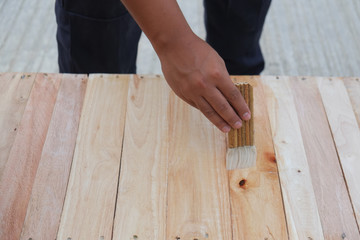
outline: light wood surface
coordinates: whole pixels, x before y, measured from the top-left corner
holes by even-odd
[[[360,129],[360,78],[346,78],[343,80],[346,87],[352,104],[353,110],[357,119],[358,125]]]
[[[34,180],[40,159],[43,146],[50,121],[60,83],[60,75],[53,75],[37,74],[35,81],[26,106],[24,112],[21,122],[18,128],[16,136],[0,181],[0,191],[1,195],[0,200],[0,239],[18,239],[20,236],[28,205]]]
[[[66,75],[37,73],[21,78],[22,74],[0,74],[0,109],[4,115],[0,115],[0,130],[16,127],[16,131],[0,136],[8,152],[0,181],[0,239],[54,239],[65,240],[88,239],[102,240],[121,239],[141,240],[150,239],[174,240],[241,239],[247,240],[294,239],[318,240],[359,239],[359,160],[360,133],[356,119],[357,79],[297,77],[285,77],[233,76],[233,82],[249,82],[254,88],[254,129],[257,152],[256,167],[227,171],[225,158],[227,147],[227,137],[215,127],[196,109],[183,102],[170,90],[162,76],[134,75]]]
[[[262,79],[265,86],[265,90],[267,97],[267,104],[275,150],[276,153],[284,203],[289,234],[289,239],[324,239],[322,228],[319,215],[306,155],[303,145],[299,122],[301,120],[297,114],[292,94],[289,85],[289,81],[287,78],[263,77]]]
[[[170,96],[168,108],[169,128],[169,147],[168,151],[169,157],[168,175],[167,214],[167,232],[166,239],[232,239],[228,178],[225,166],[226,142],[225,134],[222,133],[211,124],[198,110],[191,107],[180,99],[172,92]]]
[[[121,167],[113,237],[115,239],[136,239],[166,239],[166,221],[167,177],[169,138],[169,133],[168,126],[169,120],[167,115],[170,90],[165,81],[161,78],[155,76],[147,77],[145,80],[143,76],[134,76],[130,81],[129,88],[123,149],[121,160]]]
[[[76,239],[111,239],[119,172],[126,108],[126,103],[128,87],[128,76],[111,75],[91,75],[88,81],[80,123],[78,136],[63,210],[58,234],[57,238],[62,240],[67,238]]]
[[[300,77],[294,77],[289,80],[296,107],[297,113],[300,118],[299,122],[303,141],[310,170],[313,185],[325,239],[342,239],[345,235],[347,239],[360,239],[360,235],[356,223],[351,203],[338,157],[329,126],[327,123],[327,117],[315,79]],[[336,199],[336,201],[329,201],[329,199]]]
[[[232,77],[233,81],[237,82],[246,81],[250,83],[254,89],[254,121],[255,144],[257,151],[256,167],[245,169],[229,171],[230,193],[233,236],[233,239],[287,239],[287,233],[285,217],[283,206],[274,150],[271,135],[264,93],[259,78],[245,77]]]
[[[0,133],[0,178],[1,180],[2,173],[8,159],[10,151],[16,136],[18,127],[22,117],[36,74],[8,73],[0,73]]]
[[[360,229],[360,175],[358,174],[360,171],[360,131],[351,104],[350,100],[343,82],[339,79],[335,78],[331,79],[317,78],[319,88],[325,108],[328,118],[329,124],[331,128],[334,141],[336,145],[338,154],[342,167],[348,188],[358,225]]]
[[[29,239],[39,240],[56,239],[56,235],[58,230],[69,176],[70,169],[73,157],[81,110],[86,87],[87,76],[83,75],[63,75],[61,78],[61,83],[44,146],[41,157],[34,184],[30,201],[28,206],[27,213],[20,239],[28,240]]]

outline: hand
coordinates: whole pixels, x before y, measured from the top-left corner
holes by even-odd
[[[207,118],[223,132],[230,132],[230,127],[239,128],[242,126],[242,120],[249,120],[251,117],[251,113],[240,92],[235,86],[231,80],[227,71],[223,59],[208,44],[193,34],[190,38],[179,39],[168,47],[158,52],[165,78],[169,85],[178,96],[186,102],[194,107],[199,109]]]

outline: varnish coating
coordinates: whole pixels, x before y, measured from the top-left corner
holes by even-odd
[[[228,134],[228,142],[229,148],[233,148],[247,146],[253,146],[254,144],[254,130],[253,126],[254,122],[254,115],[253,110],[254,106],[253,101],[253,88],[249,83],[243,82],[241,83],[236,83],[235,85],[238,89],[242,95],[251,112],[252,112],[252,118],[248,121],[243,121],[243,126],[239,129],[234,129],[232,128]]]

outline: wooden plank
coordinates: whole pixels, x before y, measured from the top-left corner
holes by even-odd
[[[85,92],[87,79],[86,75],[63,75],[53,114],[45,141],[30,200],[21,236],[23,240],[34,239],[55,239],[59,225],[63,205],[74,151],[80,116],[83,100]]]
[[[254,124],[255,144],[257,151],[257,158],[256,167],[247,169],[234,170],[229,172],[231,208],[233,231],[233,239],[288,239],[286,225],[286,223],[276,162],[270,129],[263,89],[258,77],[235,77],[232,79],[236,82],[247,81],[253,86],[254,110]],[[216,143],[219,144],[220,140]]]
[[[169,166],[168,171],[167,230],[166,239],[182,239],[186,240],[191,239],[232,239],[228,178],[225,164],[226,144],[225,135],[218,130],[196,109],[191,107],[180,99],[172,92],[170,96],[168,108],[169,130]]]
[[[289,78],[276,79],[275,77],[263,77],[262,80],[265,85],[266,99],[271,126],[279,172],[288,229],[290,239],[324,239],[323,233],[312,183],[307,159],[302,140],[297,112],[291,91],[288,85]]]
[[[0,195],[0,232],[0,239],[19,239],[21,232],[33,184],[41,155],[42,150],[51,118],[60,82],[60,75],[37,74],[34,85],[31,92],[12,148],[10,152],[8,161],[4,169],[2,177],[0,181],[0,192],[5,194]]]
[[[333,141],[326,114],[317,85],[316,79],[312,78],[293,78],[289,79],[295,103],[298,116],[301,116],[301,121],[299,121],[302,137],[310,170],[312,180],[325,239],[360,239],[359,233],[348,193],[337,154],[335,146]]]
[[[121,168],[113,238],[116,239],[149,239],[165,239],[166,229],[166,208],[168,149],[169,144],[168,127],[169,122],[167,114],[169,95],[169,88],[163,78],[152,76],[146,76],[145,80],[143,76],[135,76],[130,80],[128,97],[123,150],[121,161]]]
[[[125,118],[128,87],[128,76],[114,75],[90,75],[87,86],[83,108],[81,116],[79,130],[65,201],[57,239],[111,239],[112,230],[115,207],[123,135]]]
[[[345,85],[352,104],[353,110],[357,119],[358,126],[360,127],[360,79],[358,78],[344,78],[343,80]]]
[[[1,73],[0,76],[0,132],[0,178],[1,180],[2,173],[8,159],[10,151],[16,135],[19,123],[20,123],[35,78],[36,74],[8,73]]]
[[[338,154],[352,202],[359,229],[360,227],[360,174],[359,176],[360,168],[360,131],[356,121],[356,118],[352,108],[350,100],[343,82],[339,79],[336,78],[332,79],[325,79],[317,78],[318,85],[325,108]]]

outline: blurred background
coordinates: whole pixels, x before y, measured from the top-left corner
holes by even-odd
[[[360,0],[273,0],[266,20],[261,42],[266,64],[263,75],[282,75],[323,76],[360,76]],[[54,8],[55,1],[43,0],[0,0],[0,72],[58,72],[57,58],[56,27]],[[144,74],[161,73],[160,63],[148,39],[143,34],[139,44],[139,50],[137,62],[138,72]],[[203,5],[202,0],[179,0],[178,2],[185,16],[194,32],[204,39],[205,35],[203,16]]]

